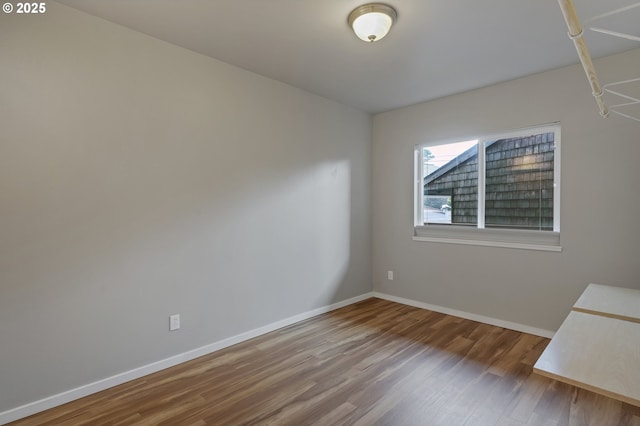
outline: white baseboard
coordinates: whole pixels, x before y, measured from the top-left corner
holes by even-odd
[[[238,335],[198,348],[137,368],[91,383],[36,401],[5,411],[0,413],[0,425],[2,425],[75,400],[118,385],[202,356],[267,333],[278,329],[343,307],[373,297],[373,293],[366,293],[362,295],[296,315]]]
[[[467,312],[426,303],[373,291],[373,297],[387,300],[411,306],[429,310],[454,316],[479,322],[500,327],[525,333],[552,339],[555,333],[554,331],[542,329],[521,324]]]

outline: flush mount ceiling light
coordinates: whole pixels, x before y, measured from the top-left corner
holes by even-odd
[[[349,14],[348,22],[357,36],[364,41],[371,42],[377,41],[383,38],[389,31],[392,25],[397,20],[397,13],[395,9],[385,4],[377,3],[370,3],[358,7]]]

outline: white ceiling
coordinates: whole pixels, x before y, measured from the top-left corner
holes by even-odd
[[[370,45],[356,38],[347,24],[347,16],[352,9],[366,2],[359,0],[57,0],[59,2],[149,35],[362,110],[376,113],[579,62],[556,0],[387,0],[398,12],[398,20],[387,37]],[[638,47],[638,43],[590,32],[586,36],[591,53],[595,58]],[[573,0],[582,20],[631,4],[632,0]],[[636,34],[640,13],[638,9],[598,22],[602,26]],[[589,88],[585,77],[585,91]]]

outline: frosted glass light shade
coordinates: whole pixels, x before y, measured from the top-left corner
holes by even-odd
[[[363,40],[369,42],[377,41],[383,38],[389,31],[397,16],[396,10],[387,5],[376,3],[363,5],[357,8],[352,11],[349,16],[348,21],[353,30],[358,37]]]

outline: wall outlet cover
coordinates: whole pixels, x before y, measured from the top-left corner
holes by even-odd
[[[180,315],[178,314],[174,314],[176,315],[172,315],[168,318],[170,319],[169,329],[170,331],[174,331],[180,329]]]

